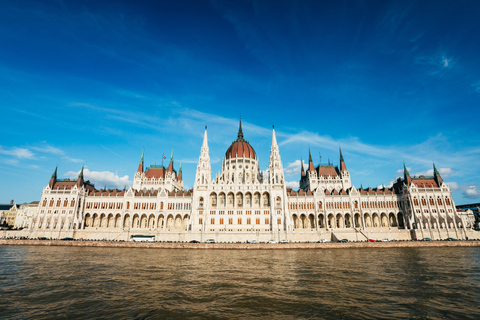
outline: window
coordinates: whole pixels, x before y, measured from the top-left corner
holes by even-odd
[[[219,222],[222,226],[224,223],[224,219],[222,218],[220,218],[220,222]]]
[[[277,218],[277,224],[280,225],[281,225],[281,218]]]
[[[256,218],[256,224],[258,224],[259,226],[260,222],[260,218]]]
[[[203,218],[199,218],[199,223],[200,225],[203,224]]]
[[[229,218],[229,224],[232,225],[233,223],[233,218]]]
[[[251,224],[251,218],[247,218],[247,224]]]
[[[237,223],[237,224],[241,225],[242,223],[242,218],[238,218]]]
[[[210,222],[213,226],[215,223],[215,218],[211,218],[211,222]]]
[[[267,224],[268,226],[269,222],[269,218],[265,218],[265,224]]]

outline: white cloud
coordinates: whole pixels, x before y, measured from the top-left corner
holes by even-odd
[[[38,151],[38,152],[47,153],[58,155],[64,155],[64,151],[58,148],[51,146],[47,144],[45,144],[40,147],[32,147],[32,149]]]
[[[45,141],[41,146],[37,147],[32,147],[32,149],[42,153],[46,153],[56,155],[62,156],[62,159],[67,161],[77,163],[81,163],[85,160],[72,158],[66,155],[64,151],[62,149],[48,145]]]
[[[81,163],[85,161],[81,159],[79,159],[71,158],[67,156],[63,156],[65,157],[62,157],[62,159],[72,162],[77,163]]]
[[[297,181],[292,181],[288,182],[287,180],[286,185],[286,187],[289,188],[295,189],[299,189],[299,182]]]
[[[290,163],[284,168],[284,172],[286,176],[300,175],[301,173],[301,160],[295,160],[294,162]],[[303,159],[304,170],[307,166],[306,163]]]
[[[10,155],[16,157],[20,159],[33,159],[34,157],[34,153],[33,153],[29,150],[24,148],[20,148],[14,147],[8,150],[3,148],[4,147],[0,146],[0,154]]]
[[[129,186],[133,183],[129,180],[129,176],[127,175],[120,177],[115,173],[108,171],[91,171],[88,169],[84,169],[84,180],[89,180],[94,184],[97,189],[107,186],[107,188],[118,188],[122,189],[125,186]],[[72,179],[77,179],[80,171],[74,172],[76,171],[69,171],[63,175]]]
[[[396,181],[396,179],[393,180],[392,179],[388,185],[381,184],[383,185],[379,185],[376,187],[380,189],[385,188],[389,188],[393,187],[393,185]]]
[[[456,182],[447,182],[447,183],[449,186],[451,191],[455,191],[459,189],[458,183]]]
[[[450,176],[454,171],[450,168],[441,168],[437,169],[442,177],[442,178],[446,178]],[[431,169],[424,171],[415,173],[414,175],[417,176],[423,175],[424,176],[433,176],[434,174],[434,170],[432,169]]]
[[[467,185],[462,187],[463,191],[462,194],[463,192],[464,197],[472,199],[480,198],[480,189],[474,184],[470,184],[472,185]]]

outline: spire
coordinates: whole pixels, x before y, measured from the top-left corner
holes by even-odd
[[[208,142],[207,135],[207,126],[205,126],[204,137],[199,158],[195,179],[194,185],[194,189],[200,188],[204,188],[210,183],[211,177],[211,167],[210,162]]]
[[[410,185],[412,181],[406,166],[404,162],[404,179],[406,184],[407,182],[407,185]]]
[[[303,164],[303,160],[301,157],[301,177],[304,177],[305,175],[304,167]]]
[[[441,177],[439,172],[436,167],[434,163],[433,162],[434,172],[434,178],[436,181],[439,188],[443,182],[443,179]]]
[[[173,149],[172,149],[170,161],[168,169],[168,172],[173,172],[174,168],[173,170]]]
[[[310,148],[309,149],[309,172],[311,172],[315,171],[312,158]]]
[[[79,174],[76,185],[80,188],[81,187],[84,185],[84,166],[82,166],[82,168]]]
[[[237,137],[237,141],[244,141],[242,127],[241,123],[241,119],[240,117],[239,129]]]
[[[144,169],[144,150],[142,150],[142,154],[139,165],[137,171],[137,172],[142,173],[143,173]]]
[[[205,126],[204,137],[203,141],[202,148],[206,147],[208,148],[207,130],[207,126]]]
[[[347,170],[346,167],[342,153],[341,149],[339,146],[340,156],[340,171],[342,172]]]
[[[180,164],[179,171],[177,176],[177,180],[180,181],[182,180],[182,164],[180,161]]]
[[[50,180],[49,183],[50,188],[54,188],[53,187],[57,180],[57,172],[58,164],[55,169],[53,174],[52,175]]]
[[[277,142],[276,137],[274,126],[272,126],[272,132],[273,130],[272,137],[272,146],[276,147],[277,146]]]
[[[275,130],[273,126],[272,131],[272,143],[270,151],[270,158],[268,172],[269,179],[272,184],[283,184],[284,178],[283,168],[280,155],[279,150],[276,139]]]

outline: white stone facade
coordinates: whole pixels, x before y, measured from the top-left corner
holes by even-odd
[[[272,135],[269,165],[265,173],[261,172],[255,149],[244,139],[240,122],[237,138],[228,149],[223,159],[221,172],[212,179],[207,133],[205,128],[193,189],[187,191],[183,190],[181,167],[178,173],[173,169],[173,155],[167,169],[162,166],[152,166],[144,170],[143,153],[132,187],[127,190],[97,190],[88,182],[83,182],[83,170],[77,180],[56,180],[56,172],[44,190],[30,229],[30,237],[87,236],[93,238],[107,238],[111,240],[128,240],[131,234],[155,234],[157,241],[183,241],[212,239],[231,242],[253,240],[262,241],[288,239],[299,241],[314,241],[326,238],[333,239],[366,240],[370,238],[406,239],[417,238],[445,239],[451,237],[462,239],[472,230],[473,223],[469,223],[456,212],[449,186],[444,183],[436,169],[434,177],[410,177],[405,167],[404,179],[399,179],[392,188],[359,189],[351,185],[351,179],[341,152],[339,168],[329,164],[314,166],[310,155],[308,170],[301,169],[300,190],[296,191],[286,188],[282,163],[274,129]]]

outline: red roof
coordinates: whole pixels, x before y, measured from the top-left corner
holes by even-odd
[[[319,177],[321,176],[326,177],[330,176],[331,177],[335,177],[338,175],[337,172],[336,168],[331,165],[326,165],[324,166],[322,165],[317,167],[317,173]]]
[[[161,167],[149,167],[145,172],[145,176],[150,179],[154,178],[158,179],[159,178],[165,178],[165,168]]]
[[[416,178],[412,179],[412,183],[413,183],[419,188],[438,188],[438,186],[436,182],[433,178],[427,179],[414,179]]]
[[[232,144],[227,150],[225,156],[226,159],[235,158],[247,158],[256,159],[256,155],[254,150],[253,148],[248,142],[244,141],[236,141],[232,143]]]

